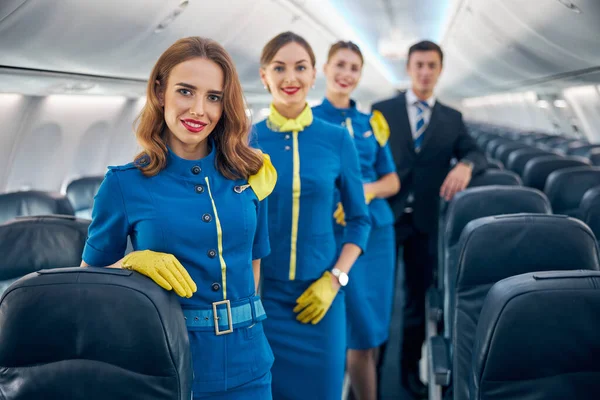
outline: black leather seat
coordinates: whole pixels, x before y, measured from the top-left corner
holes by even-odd
[[[600,145],[596,144],[585,144],[583,145],[573,146],[568,148],[567,150],[567,154],[575,156],[588,157],[589,157],[591,151],[594,149],[600,148]]]
[[[76,218],[72,216],[41,216],[39,217],[20,217],[0,225],[0,276],[0,294],[16,280],[32,272],[50,268],[79,266],[88,231],[89,221]]]
[[[501,161],[506,166],[508,159],[511,153],[524,148],[528,148],[530,147],[522,143],[516,142],[510,143],[505,143],[497,147],[495,151],[495,158]]]
[[[495,185],[467,189],[455,195],[448,208],[446,215],[443,239],[439,248],[443,255],[439,257],[437,289],[432,289],[427,292],[426,309],[428,322],[438,323],[443,316],[445,336],[450,338],[451,332],[451,298],[454,292],[456,273],[456,266],[460,252],[459,239],[462,231],[469,222],[476,219],[488,216],[519,213],[532,213],[551,214],[551,208],[546,196],[541,192],[534,189],[516,186],[499,186]]]
[[[74,211],[68,199],[64,196],[58,193],[39,191],[22,191],[0,194],[0,224],[19,216],[31,216],[55,214],[64,215],[74,215]]]
[[[486,145],[485,151],[489,157],[494,157],[495,151],[499,146],[505,143],[510,143],[513,141],[509,139],[504,137],[499,138],[489,141]]]
[[[94,197],[97,193],[98,189],[104,178],[101,176],[95,176],[91,177],[86,177],[75,180],[70,183],[69,184],[66,189],[66,194],[73,207],[76,216],[82,218],[91,219],[91,212],[93,207]]]
[[[579,218],[590,227],[599,242],[600,240],[600,186],[597,186],[586,191],[581,201],[579,208]]]
[[[448,319],[452,332],[452,365],[454,400],[469,400],[468,378],[471,364],[475,333],[482,306],[488,291],[497,282],[510,276],[537,271],[583,269],[596,270],[600,269],[600,257],[595,237],[589,228],[579,220],[557,215],[509,215],[483,218],[473,221],[464,229],[459,246],[461,250],[456,276],[456,288],[450,299],[450,308],[451,315]]]
[[[600,355],[600,342],[597,337],[600,327],[600,273],[596,271],[554,271],[532,273],[510,277],[497,283],[491,288],[483,306],[476,333],[470,378],[470,400],[487,400],[596,399],[600,391],[600,373],[597,366]],[[581,268],[573,263],[569,267]]]
[[[553,172],[548,176],[544,191],[549,199],[554,213],[569,215],[575,217],[579,217],[579,206],[586,191],[596,186],[600,185],[600,167],[589,167],[575,167],[563,169]]]
[[[546,155],[553,155],[548,151],[536,148],[522,148],[511,153],[507,159],[506,168],[522,176],[525,166],[529,160]]]
[[[146,277],[131,271],[109,268],[75,268],[44,270],[30,274],[9,287],[0,300],[0,386],[3,400],[38,399],[102,400],[119,400],[142,399],[149,400],[187,400],[191,399],[192,365],[188,335],[182,311],[175,293],[164,290]]]
[[[588,156],[591,163],[595,166],[600,166],[600,148],[595,148],[591,150],[590,151],[589,156]]]
[[[554,156],[548,156],[540,157],[530,160],[526,165],[522,177],[524,185],[530,187],[543,191],[548,177],[554,171],[565,168],[590,165],[589,161],[583,158],[574,156],[568,157]]]
[[[518,175],[510,171],[493,169],[488,169],[477,175],[473,177],[468,186],[469,188],[474,187],[486,186],[495,185],[507,185],[522,186],[522,182]]]
[[[504,169],[504,165],[498,160],[488,157],[487,158],[487,168],[490,169],[500,169],[500,170]]]

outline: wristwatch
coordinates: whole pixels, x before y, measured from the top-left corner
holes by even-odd
[[[459,162],[463,164],[464,164],[472,170],[474,166],[473,162],[469,160],[465,159],[464,159]]]
[[[348,274],[344,272],[337,268],[333,268],[331,272],[337,279],[340,285],[343,287],[347,285],[349,280]]]

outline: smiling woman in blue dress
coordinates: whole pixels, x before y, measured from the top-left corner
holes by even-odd
[[[359,47],[351,42],[339,41],[331,47],[324,69],[327,84],[326,95],[321,105],[313,108],[314,116],[347,128],[359,155],[365,197],[369,210],[371,229],[365,254],[355,264],[350,275],[350,281],[345,289],[348,327],[348,368],[353,392],[358,400],[375,400],[377,396],[376,366],[378,361],[378,347],[387,341],[391,318],[393,299],[395,257],[394,220],[393,214],[385,198],[395,195],[400,190],[400,183],[387,141],[389,134],[389,128],[381,113],[368,114],[358,111],[355,102],[350,97],[360,80],[364,60]],[[336,218],[335,227],[336,238],[339,246],[343,243],[344,231],[344,210],[341,204],[334,214]]]
[[[232,60],[223,48],[214,41],[197,37],[190,37],[178,41],[162,54],[151,73],[147,91],[147,102],[140,115],[136,135],[143,150],[131,164],[109,168],[95,200],[82,266],[109,266],[134,270],[149,277],[166,290],[173,290],[179,295],[188,327],[194,371],[193,399],[271,399],[270,383],[273,355],[263,331],[264,309],[256,292],[260,269],[260,260],[270,252],[268,234],[266,198],[275,186],[276,174],[267,155],[249,147],[248,136],[250,127],[245,112],[241,86]],[[128,235],[135,251],[124,257]],[[220,320],[215,326],[214,307]]]
[[[262,262],[263,279],[262,296],[269,319],[265,323],[265,331],[275,355],[272,390],[275,399],[301,399],[340,400],[342,393],[346,345],[346,323],[344,298],[339,286],[347,284],[347,274],[366,246],[369,230],[368,212],[365,202],[357,152],[348,133],[345,129],[314,118],[305,98],[315,80],[315,57],[310,45],[301,37],[291,32],[285,32],[272,39],[262,50],[260,74],[262,81],[273,97],[269,118],[255,125],[257,145],[271,156],[278,175],[277,185],[269,198],[268,219],[272,251]],[[346,212],[346,229],[341,253],[337,256],[331,213],[337,189]]]

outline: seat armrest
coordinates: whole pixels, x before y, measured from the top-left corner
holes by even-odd
[[[434,336],[429,339],[429,346],[430,380],[437,385],[448,386],[451,381],[451,371],[450,348],[448,340],[441,336]]]
[[[428,321],[432,321],[436,323],[442,322],[443,314],[443,296],[442,292],[438,288],[430,287],[426,293],[426,312],[428,316]]]

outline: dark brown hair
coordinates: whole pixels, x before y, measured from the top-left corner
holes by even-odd
[[[422,41],[415,44],[410,47],[407,62],[408,63],[411,55],[415,52],[420,51],[437,51],[440,56],[440,61],[443,65],[443,52],[440,46],[430,41]]]
[[[223,114],[210,136],[214,141],[216,149],[216,167],[222,175],[230,179],[246,178],[258,172],[263,163],[262,152],[249,147],[250,122],[246,115],[242,87],[232,59],[223,47],[213,40],[199,37],[187,37],[179,40],[169,47],[158,59],[149,77],[146,103],[136,121],[136,137],[143,151],[134,158],[138,168],[147,176],[154,176],[166,167],[167,150],[165,134],[166,124],[164,117],[164,111],[159,102],[158,91],[164,91],[172,69],[179,64],[188,60],[199,57],[213,61],[221,68],[224,74]]]
[[[364,58],[362,53],[358,45],[357,45],[351,41],[338,41],[331,46],[327,58],[328,63],[332,57],[340,50],[345,49],[351,50],[359,56],[361,60],[361,65],[365,64],[364,63]]]
[[[308,52],[313,68],[316,66],[316,58],[310,44],[302,37],[292,32],[288,31],[279,34],[270,40],[263,48],[260,60],[260,65],[264,68],[272,61],[276,54],[281,48],[290,43],[297,43],[303,47]]]

